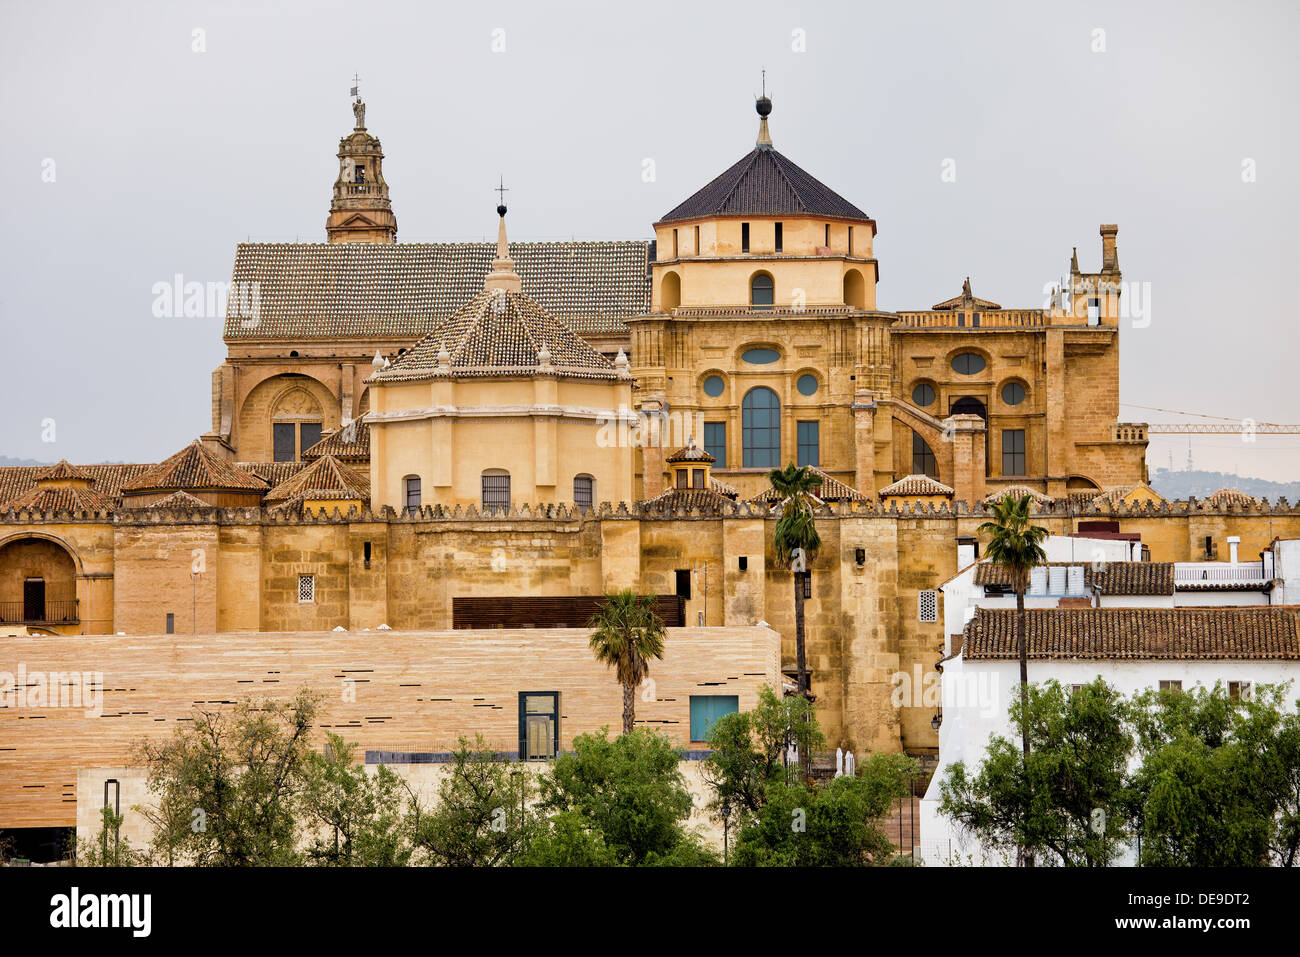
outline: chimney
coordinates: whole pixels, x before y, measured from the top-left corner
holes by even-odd
[[[1118,271],[1116,239],[1118,228],[1117,224],[1101,224],[1100,229],[1100,234],[1102,238],[1102,261],[1101,272],[1107,272]]]
[[[1229,536],[1227,540],[1229,544],[1230,554],[1229,562],[1233,564],[1238,564],[1238,547],[1240,540],[1240,536]]]

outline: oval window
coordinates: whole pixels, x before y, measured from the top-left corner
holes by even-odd
[[[983,357],[975,353],[961,353],[954,357],[951,364],[954,371],[960,374],[967,375],[977,374],[985,369],[986,363]]]
[[[1001,392],[1001,396],[1004,403],[1010,406],[1015,406],[1021,404],[1025,398],[1025,391],[1023,385],[1013,382],[1005,385]]]
[[[936,396],[933,386],[923,383],[917,385],[914,389],[912,395],[913,402],[918,406],[922,407],[926,407],[934,403]]]
[[[721,395],[725,388],[725,383],[721,377],[714,375],[706,378],[703,384],[703,389],[707,396],[715,398]]]
[[[817,392],[819,385],[817,377],[811,374],[806,374],[799,377],[797,381],[797,388],[800,394],[807,396],[812,396]]]
[[[776,350],[765,348],[754,348],[745,351],[742,355],[742,359],[746,362],[752,364],[770,364],[776,362],[780,359],[780,355]]]

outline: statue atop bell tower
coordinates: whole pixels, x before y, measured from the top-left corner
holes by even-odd
[[[397,222],[391,208],[388,187],[382,172],[383,153],[379,139],[365,131],[365,102],[357,95],[352,105],[355,121],[353,133],[341,138],[337,155],[340,162],[339,173],[333,188],[333,194],[326,226],[328,242],[355,242],[392,243],[396,242]]]

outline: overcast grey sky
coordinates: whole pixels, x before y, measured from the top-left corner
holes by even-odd
[[[236,243],[247,238],[323,240],[338,138],[352,128],[347,87],[359,71],[370,131],[382,138],[400,241],[486,238],[494,230],[495,176],[506,176],[513,238],[649,238],[651,222],[752,148],[760,68],[767,68],[775,147],[877,219],[881,309],[923,308],[956,294],[968,274],[977,295],[1019,308],[1041,306],[1043,285],[1065,274],[1073,245],[1085,271],[1099,267],[1098,223],[1117,222],[1125,282],[1149,284],[1150,325],[1122,331],[1122,401],[1261,421],[1300,422],[1294,271],[1299,254],[1296,3],[590,3],[350,3],[3,2],[0,15],[0,112],[9,131],[0,225],[0,317],[5,335],[0,454],[39,459],[158,461],[210,427],[210,373],[224,358],[220,318],[155,318],[152,308],[157,281],[228,282]],[[1248,443],[1223,434],[1193,440],[1196,465],[1281,480],[1300,476],[1300,435]],[[1152,439],[1151,468],[1186,461],[1186,438]],[[1126,420],[1170,421],[1170,414],[1125,407]],[[55,443],[42,442],[44,419],[55,420]],[[654,160],[654,182],[642,179],[645,159]]]

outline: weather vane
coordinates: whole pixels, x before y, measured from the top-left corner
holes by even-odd
[[[353,79],[354,85],[350,91],[350,96],[359,96],[359,83],[361,79],[359,75],[355,74]]]
[[[492,188],[499,193],[499,205],[504,205],[504,193],[510,190],[504,186],[503,176],[501,176],[499,180],[499,187]]]

